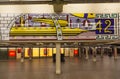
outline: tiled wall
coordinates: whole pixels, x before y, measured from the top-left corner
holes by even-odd
[[[15,17],[19,16],[21,14],[15,14],[9,13],[11,14],[3,13],[1,14],[0,15],[0,35],[1,35],[0,39],[3,40],[9,40],[9,33],[11,26],[11,24],[14,24]]]

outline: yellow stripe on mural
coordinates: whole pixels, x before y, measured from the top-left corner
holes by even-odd
[[[16,36],[21,35],[56,35],[56,28],[55,27],[51,28],[45,28],[35,27],[36,28],[32,27],[27,28],[29,27],[23,27],[25,28],[21,27],[17,28],[17,29],[13,27],[12,28],[10,32],[10,35]],[[62,29],[62,34],[64,35],[68,35],[69,37],[69,33],[71,35],[75,35],[85,32],[87,32],[87,30],[76,28],[68,28],[70,27],[63,28],[62,26],[61,31]]]
[[[95,18],[96,14],[95,16],[95,13],[72,13],[72,15],[80,18],[85,18],[85,14],[87,14],[87,18]]]
[[[80,18],[84,18],[84,13],[72,13],[72,15]]]
[[[95,18],[96,14],[95,16],[95,13],[88,13],[88,18]]]

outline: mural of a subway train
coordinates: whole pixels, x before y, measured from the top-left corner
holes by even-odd
[[[10,34],[12,36],[31,36],[35,35],[38,36],[50,36],[58,34],[56,32],[56,27],[53,20],[52,19],[50,15],[51,14],[25,14],[19,17],[19,19],[16,19],[15,24],[11,27]],[[58,17],[57,19],[61,27],[62,33],[62,35],[66,36],[77,35],[81,33],[89,31],[94,30],[95,26],[94,22],[95,14],[91,13],[75,13],[71,14],[63,14],[59,15],[59,19]],[[90,22],[91,20],[91,24]]]

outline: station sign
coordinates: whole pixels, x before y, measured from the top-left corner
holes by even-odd
[[[100,13],[102,14],[96,14],[95,23],[96,21],[96,40],[116,40],[120,39],[119,36],[119,26],[120,28],[119,23],[119,14],[115,13],[110,14],[108,13],[104,14]]]

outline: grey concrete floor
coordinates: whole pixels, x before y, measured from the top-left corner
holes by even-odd
[[[60,75],[56,75],[55,72],[55,63],[52,62],[52,58],[48,58],[34,59],[31,61],[30,62],[27,58],[24,62],[25,63],[21,63],[20,60],[14,60],[0,61],[0,79],[120,79],[120,58],[119,58],[116,60],[115,61],[113,57],[111,58],[110,58],[106,56],[103,58],[97,57],[97,61],[96,63],[92,61],[92,59],[87,60],[78,58],[68,58],[70,57],[65,58],[65,63],[62,63],[62,74]]]

